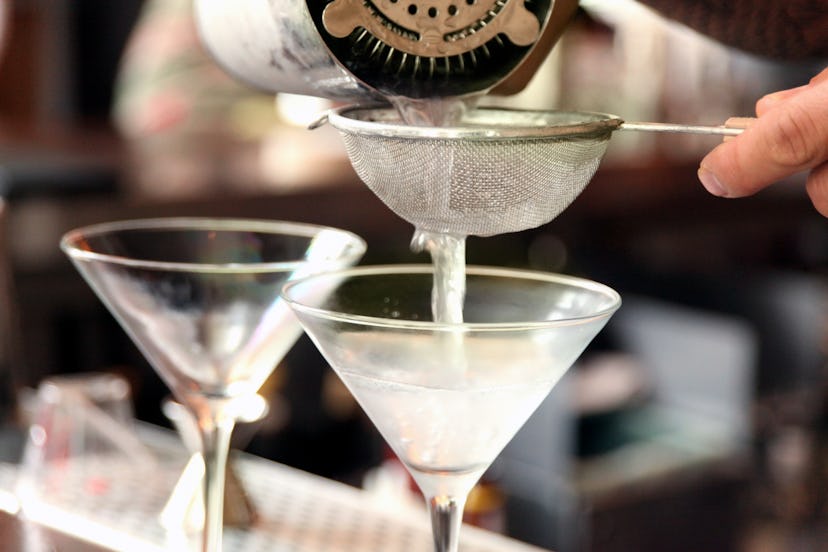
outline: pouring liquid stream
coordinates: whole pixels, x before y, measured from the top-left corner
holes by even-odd
[[[439,323],[454,324],[463,324],[463,306],[465,294],[465,245],[466,237],[449,234],[437,233],[416,228],[411,244],[412,250],[417,251],[428,251],[431,256],[434,269],[434,282],[432,291],[431,306],[434,321]]]
[[[433,320],[439,323],[459,325],[463,323],[463,309],[466,283],[465,264],[465,245],[466,237],[443,233],[436,233],[416,228],[411,244],[413,251],[426,250],[430,253],[434,269],[431,303]],[[462,388],[465,384],[465,378],[468,372],[463,331],[459,328],[455,331],[446,331],[439,334],[437,343],[442,348],[445,367],[440,379],[441,387],[448,389]]]
[[[430,253],[434,270],[431,306],[434,322],[460,325],[464,322],[463,311],[466,285],[465,262],[465,252],[466,236],[416,228],[410,245],[413,251],[426,251]],[[422,126],[450,126],[460,121],[467,110],[473,107],[477,97],[463,99],[453,98],[438,98],[423,100],[416,100],[405,98],[393,98],[392,102],[406,124]],[[463,331],[450,331],[442,334],[441,343],[445,350],[446,367],[444,384],[448,388],[462,387],[468,372]],[[445,193],[449,195],[451,183],[446,181]]]
[[[473,109],[481,96],[477,95],[463,97],[416,99],[399,96],[386,98],[398,112],[403,122],[413,126],[423,126],[442,127],[451,126],[461,121],[467,111]]]
[[[432,231],[416,227],[411,243],[412,251],[428,251],[431,255],[434,268],[434,286],[432,296],[432,311],[434,321],[461,325],[463,321],[463,302],[465,294],[465,236]],[[462,98],[438,98],[416,99],[400,96],[387,98],[399,113],[403,123],[414,126],[452,126],[462,119],[467,110],[472,109],[481,95],[473,95]],[[447,194],[451,183],[446,181]]]
[[[416,227],[411,242],[412,251],[429,251],[433,266],[433,278],[431,302],[432,315],[434,322],[458,326],[447,331],[440,331],[436,343],[441,349],[445,364],[438,378],[432,380],[440,389],[462,394],[467,397],[474,389],[466,353],[466,334],[463,327],[466,286],[466,236]],[[405,458],[412,474],[428,500],[435,534],[435,550],[457,550],[457,537],[467,494],[485,470],[485,463],[471,467],[457,464],[458,457],[453,459],[451,449],[442,448],[427,465],[421,465],[412,458]],[[404,123],[423,126],[450,126],[458,123],[468,109],[473,107],[478,97],[464,100],[454,98],[423,100],[392,99]],[[446,196],[450,196],[452,182],[447,179],[442,190]],[[446,465],[456,469],[445,471]]]
[[[429,251],[434,268],[434,284],[432,294],[432,312],[434,321],[451,324],[463,324],[463,305],[465,294],[465,246],[466,236],[437,232],[416,227],[411,243],[412,251]],[[406,124],[418,126],[452,126],[461,120],[466,111],[474,107],[480,96],[475,95],[465,98],[442,98],[416,99],[401,97],[388,98]],[[446,182],[446,194],[450,193],[451,182]]]

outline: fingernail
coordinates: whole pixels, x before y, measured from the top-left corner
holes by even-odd
[[[727,191],[718,178],[713,172],[703,167],[700,167],[697,174],[699,179],[705,188],[712,194],[716,196],[723,197],[727,197]]]

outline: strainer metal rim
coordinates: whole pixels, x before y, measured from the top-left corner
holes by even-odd
[[[595,139],[604,136],[608,139],[611,133],[623,124],[624,120],[615,115],[597,112],[575,111],[550,111],[484,107],[474,109],[479,113],[501,113],[524,119],[535,117],[533,124],[517,125],[485,125],[449,126],[442,127],[409,125],[401,123],[362,119],[354,115],[371,111],[397,113],[392,107],[344,106],[327,112],[325,119],[337,130],[353,134],[399,139],[428,140],[469,140],[473,141],[538,140]],[[577,123],[559,123],[549,122],[548,117],[570,114]]]

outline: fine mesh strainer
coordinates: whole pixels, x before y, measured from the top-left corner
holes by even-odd
[[[553,220],[581,193],[594,174],[605,152],[612,132],[619,129],[736,134],[742,130],[722,127],[696,127],[650,123],[625,123],[618,117],[601,113],[478,109],[467,112],[460,125],[449,127],[405,126],[394,109],[347,107],[329,113],[326,120],[342,134],[348,155],[356,172],[369,188],[398,215],[420,229],[450,234],[487,236],[532,228]]]

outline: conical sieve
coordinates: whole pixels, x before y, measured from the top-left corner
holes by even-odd
[[[404,125],[395,109],[346,107],[328,113],[318,125],[326,120],[341,132],[352,166],[368,187],[399,216],[420,229],[450,234],[487,236],[530,229],[551,221],[579,195],[592,178],[605,152],[612,132],[616,130],[636,130],[736,135],[742,128],[675,125],[652,123],[626,123],[619,117],[603,113],[494,109],[482,108],[468,112],[460,125],[448,127],[429,127]]]

